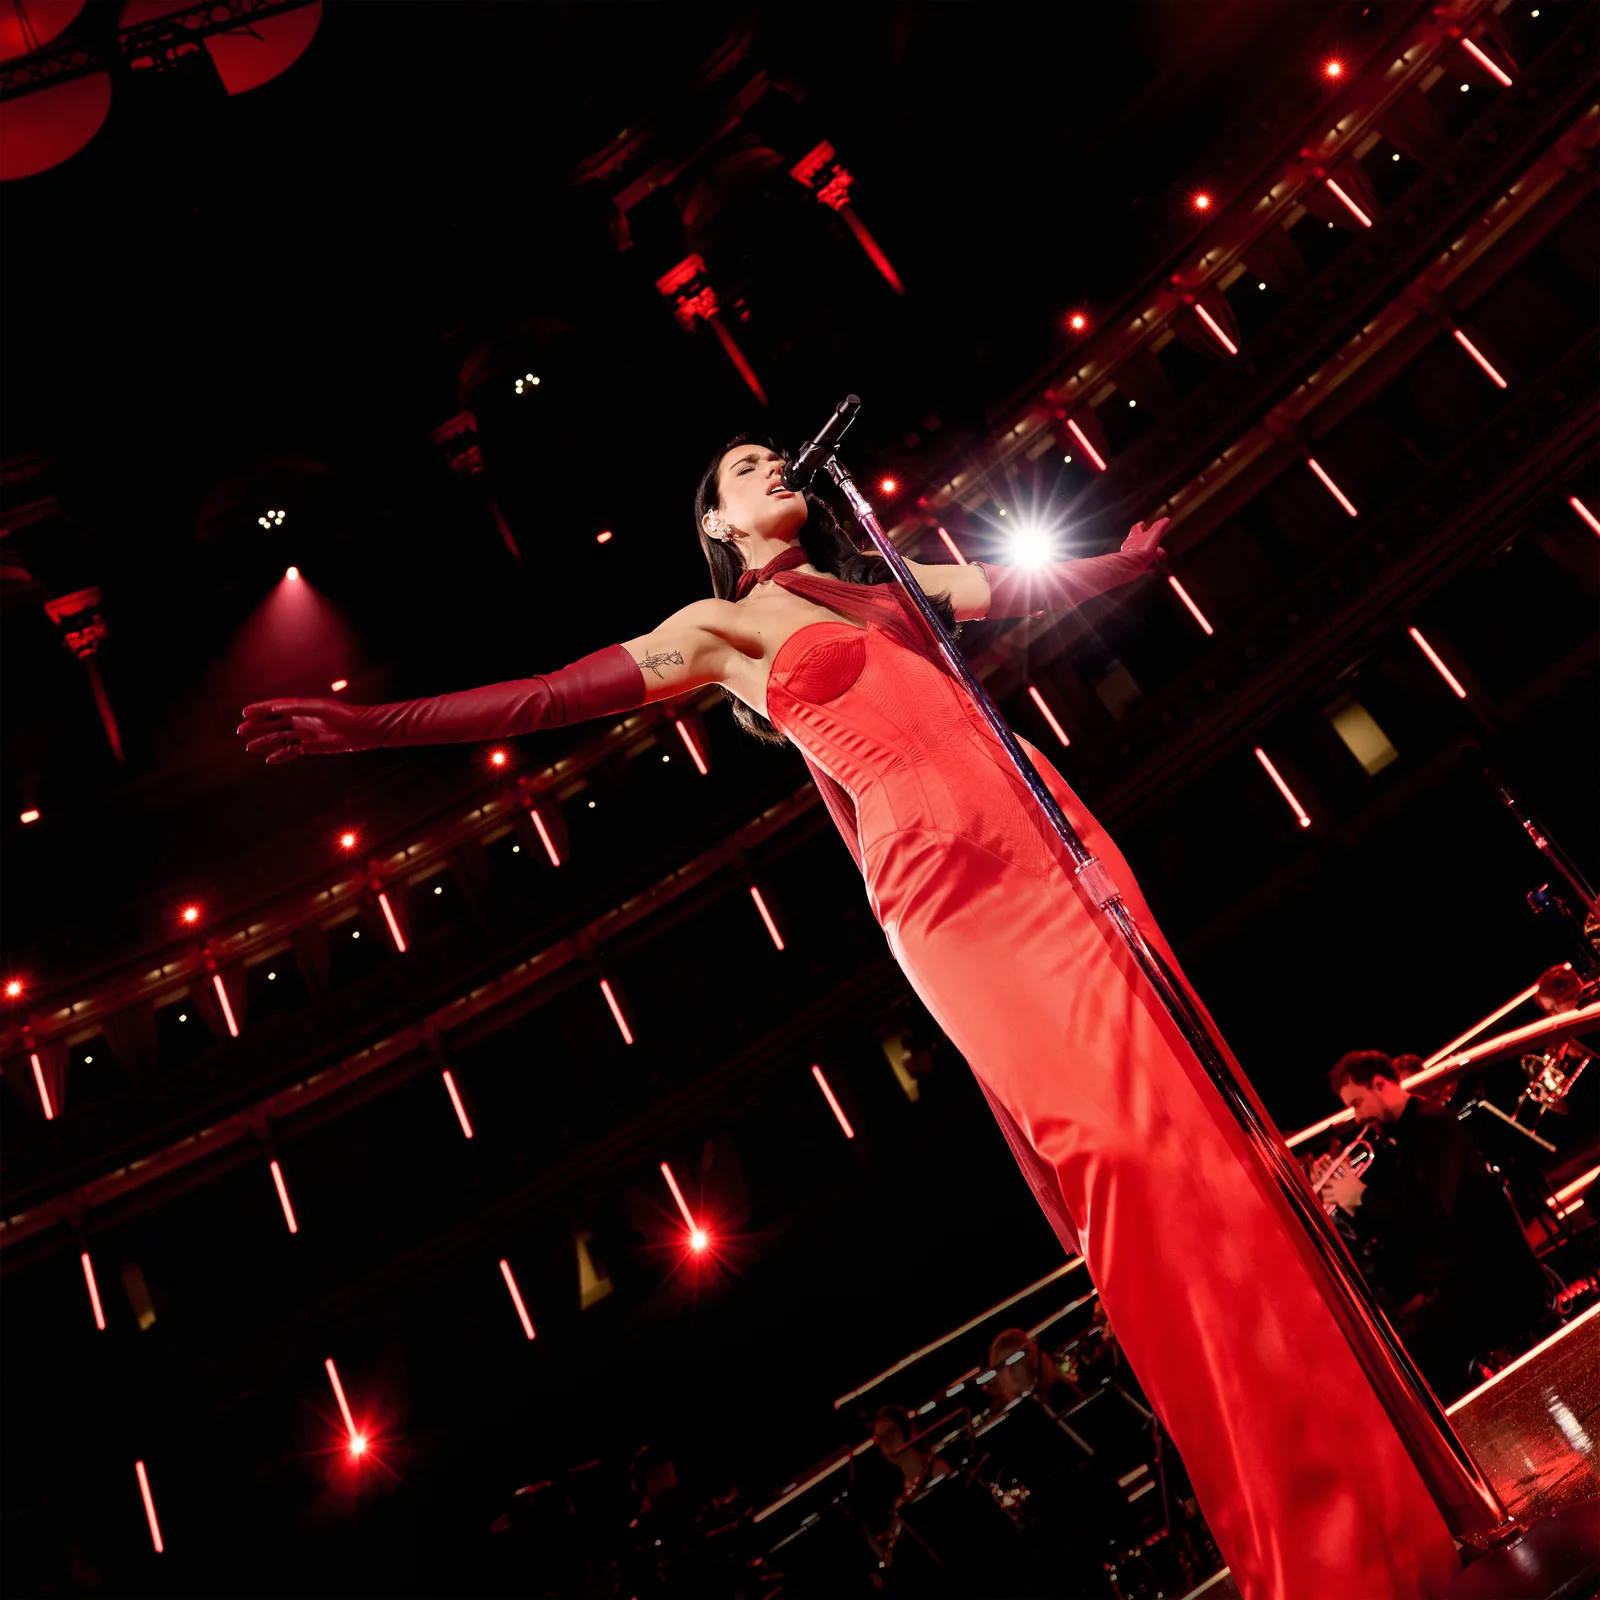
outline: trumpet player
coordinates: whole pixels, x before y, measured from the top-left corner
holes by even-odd
[[[1548,1308],[1549,1286],[1503,1187],[1454,1113],[1411,1094],[1403,1087],[1404,1068],[1379,1051],[1355,1051],[1343,1056],[1329,1074],[1330,1086],[1359,1121],[1375,1125],[1375,1156],[1363,1174],[1338,1169],[1321,1184],[1320,1194],[1348,1215],[1359,1240],[1373,1244],[1374,1271],[1399,1332],[1436,1391],[1448,1402],[1472,1384],[1477,1364],[1498,1348],[1525,1339]]]

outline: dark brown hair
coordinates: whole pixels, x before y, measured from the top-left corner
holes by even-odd
[[[1372,1051],[1352,1051],[1342,1056],[1329,1073],[1328,1081],[1335,1094],[1349,1081],[1369,1088],[1377,1077],[1382,1076],[1398,1084],[1403,1075],[1395,1061],[1382,1052]]]

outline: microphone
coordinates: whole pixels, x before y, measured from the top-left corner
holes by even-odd
[[[833,452],[842,436],[853,421],[861,403],[859,395],[849,394],[842,400],[819,432],[783,467],[781,479],[785,488],[798,493],[807,489],[813,477],[825,458]]]

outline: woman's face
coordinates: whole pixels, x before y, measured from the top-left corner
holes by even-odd
[[[762,445],[748,444],[727,451],[719,465],[717,482],[721,507],[714,514],[725,524],[742,534],[759,538],[793,540],[806,519],[807,505],[803,495],[783,488],[780,475],[784,457]]]

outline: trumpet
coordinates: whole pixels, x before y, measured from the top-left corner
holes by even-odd
[[[1330,1217],[1339,1209],[1336,1203],[1323,1196],[1322,1189],[1334,1179],[1347,1173],[1359,1176],[1367,1170],[1376,1155],[1377,1122],[1369,1122],[1361,1125],[1353,1139],[1341,1149],[1314,1162],[1308,1175],[1308,1182]]]

